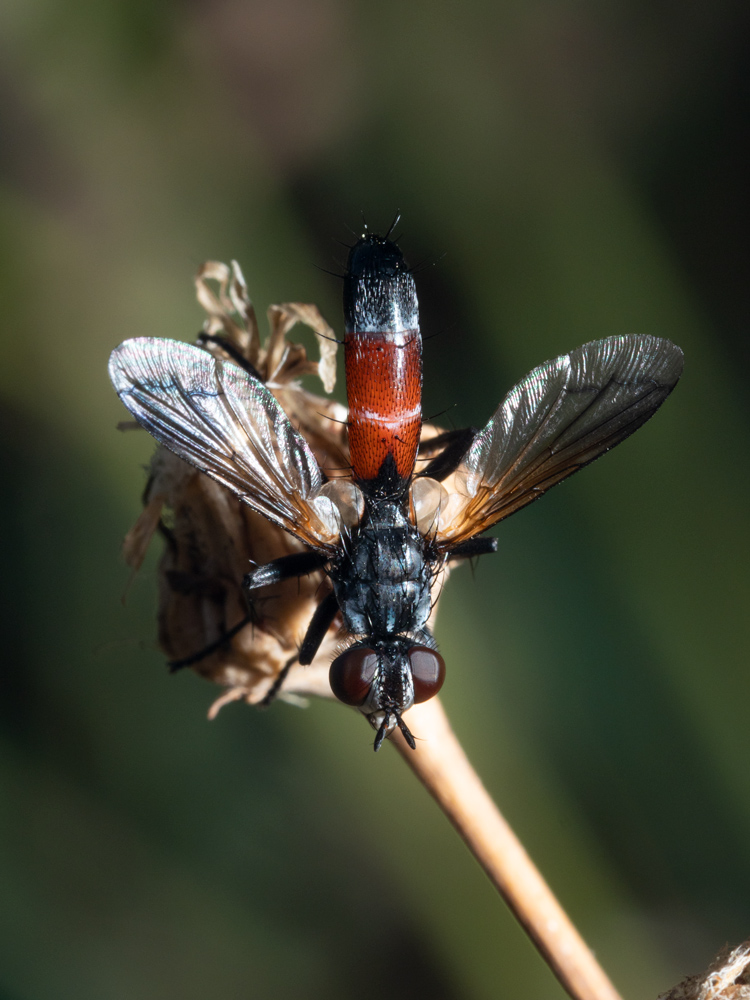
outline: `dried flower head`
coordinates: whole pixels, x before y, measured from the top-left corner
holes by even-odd
[[[722,950],[709,968],[705,972],[687,978],[671,990],[661,995],[658,1000],[750,1000],[750,940],[730,951],[727,947]]]
[[[306,550],[304,544],[239,501],[229,491],[160,445],[153,456],[141,515],[125,539],[124,551],[127,563],[137,571],[156,531],[165,537],[165,547],[159,566],[159,643],[171,662],[184,661],[202,676],[228,688],[211,709],[212,717],[227,701],[243,699],[254,705],[275,694],[275,681],[288,669],[279,697],[292,701],[310,693],[332,698],[327,671],[339,643],[340,615],[336,618],[310,667],[295,664],[298,649],[317,605],[331,588],[323,570],[256,590],[250,613],[240,583],[253,564],[260,565],[285,555]],[[268,308],[269,336],[262,344],[255,312],[239,264],[205,263],[196,276],[197,299],[208,314],[198,343],[218,358],[250,364],[306,440],[329,478],[350,476],[345,407],[331,399],[311,393],[299,384],[300,376],[318,375],[327,393],[335,387],[337,336],[314,305],[289,303]],[[288,335],[297,322],[312,328],[320,348],[320,360],[311,361],[304,346],[289,341]],[[424,443],[440,432],[435,427],[423,428]],[[215,648],[205,656],[194,657],[215,643]]]

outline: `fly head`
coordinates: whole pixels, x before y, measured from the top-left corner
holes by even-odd
[[[362,640],[349,647],[332,661],[329,677],[333,693],[344,703],[359,708],[376,731],[374,750],[378,750],[386,736],[398,725],[410,747],[415,748],[414,738],[401,717],[413,704],[428,700],[440,691],[445,677],[445,663],[435,647],[423,644],[431,638],[424,633],[422,643],[403,637],[381,642]]]

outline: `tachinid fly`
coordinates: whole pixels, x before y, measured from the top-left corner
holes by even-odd
[[[344,283],[345,340],[351,476],[329,479],[268,388],[252,372],[185,343],[148,337],[128,340],[113,351],[108,370],[119,397],[137,420],[162,444],[230,490],[241,501],[306,544],[309,550],[282,557],[250,571],[243,580],[245,592],[322,569],[333,587],[317,606],[299,650],[298,663],[310,664],[338,613],[348,642],[329,668],[331,688],[340,701],[358,707],[376,730],[375,750],[397,725],[412,749],[416,744],[402,716],[413,704],[433,697],[443,685],[445,666],[428,627],[432,586],[446,563],[496,551],[496,540],[478,536],[626,438],[652,416],[678,382],[684,361],[679,347],[653,336],[617,336],[587,344],[536,368],[509,392],[484,429],[445,433],[429,443],[436,455],[415,474],[421,427],[422,364],[418,306],[414,280],[395,241],[367,233],[351,247]]]

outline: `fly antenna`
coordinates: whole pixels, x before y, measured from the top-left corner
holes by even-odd
[[[407,743],[413,751],[416,749],[416,742],[411,732],[399,714],[395,713],[398,727],[401,731]]]
[[[390,713],[386,712],[383,720],[377,732],[374,743],[374,751],[377,752],[380,748],[387,733],[390,720]]]

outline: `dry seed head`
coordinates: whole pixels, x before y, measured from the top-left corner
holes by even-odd
[[[701,974],[689,977],[668,992],[661,995],[657,1000],[750,1000],[750,940],[731,951],[727,948],[723,949],[708,969]]]
[[[171,661],[189,657],[222,637],[248,613],[240,582],[251,567],[307,548],[299,541],[236,499],[230,492],[159,445],[153,457],[141,516],[125,538],[124,551],[128,564],[137,571],[157,530],[165,537],[165,547],[159,566],[158,632],[160,646]],[[346,426],[347,410],[341,404],[303,389],[297,380],[306,373],[319,376],[327,393],[335,387],[336,335],[314,305],[290,303],[268,308],[269,336],[262,344],[256,316],[239,266],[207,261],[196,275],[197,298],[207,313],[203,334],[222,338],[256,369],[297,429],[303,434],[327,476],[350,476]],[[316,607],[331,587],[325,574],[321,571],[254,591],[254,620],[214,653],[195,663],[191,669],[228,689],[210,711],[213,716],[227,701],[244,700],[254,705],[263,700],[282,669],[295,657]],[[292,666],[279,697],[292,701],[313,694],[332,698],[327,671],[340,641],[338,616],[310,666]],[[309,360],[305,347],[289,341],[288,335],[297,322],[312,328],[320,348],[320,361]],[[230,355],[208,339],[203,346],[218,358],[232,360]],[[427,425],[422,432],[425,440],[440,432]]]

